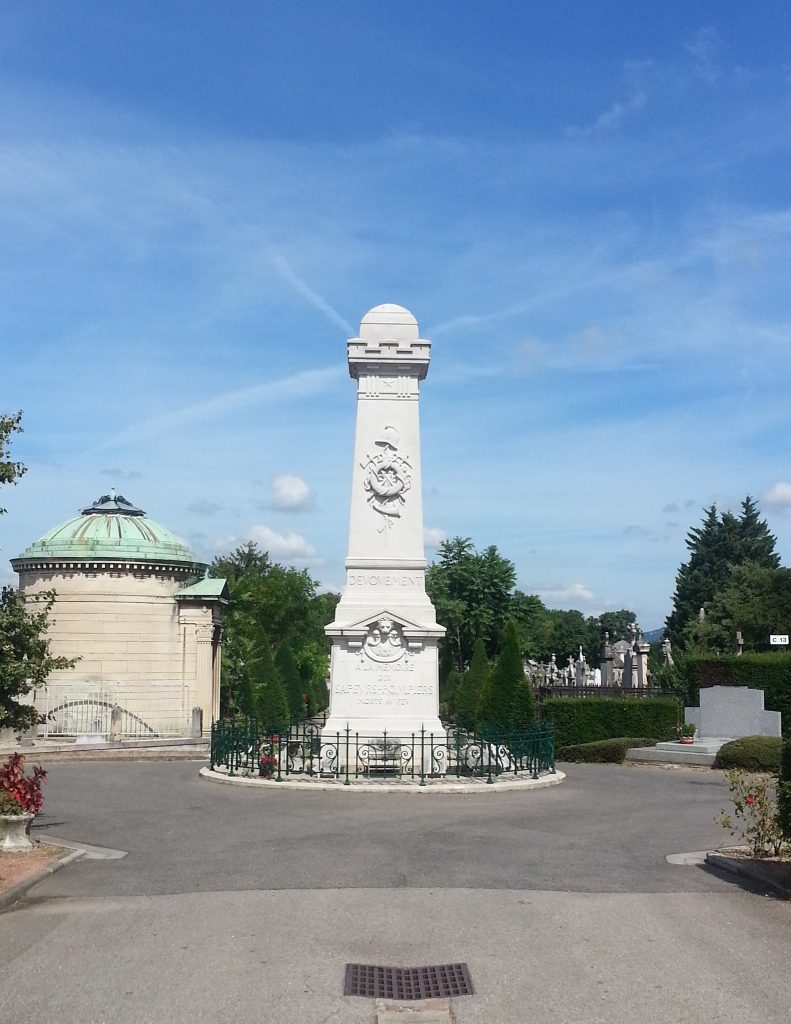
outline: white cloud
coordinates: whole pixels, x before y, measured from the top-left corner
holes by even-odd
[[[270,259],[273,266],[277,271],[292,287],[299,294],[306,299],[309,305],[325,316],[330,323],[339,327],[350,335],[356,334],[354,328],[328,303],[295,273],[284,257],[273,250],[270,254]]]
[[[685,49],[689,55],[696,75],[709,85],[714,84],[720,76],[720,69],[718,65],[718,59],[723,47],[722,37],[712,26],[700,29],[693,38],[685,45]]]
[[[566,586],[556,584],[543,587],[538,585],[534,590],[545,604],[557,603],[588,602],[592,601],[594,596],[592,591],[582,583],[575,582]]]
[[[791,482],[783,481],[778,481],[764,494],[763,499],[764,503],[768,505],[783,508],[791,507]]]
[[[273,504],[276,509],[291,511],[304,509],[312,503],[313,495],[307,483],[299,476],[291,474],[283,474],[275,477],[272,481]]]
[[[628,115],[638,112],[645,106],[646,95],[643,91],[635,93],[628,101],[617,101],[604,111],[591,123],[583,127],[572,127],[567,130],[566,134],[571,137],[587,137],[606,132],[617,130]]]
[[[221,503],[205,499],[197,499],[187,506],[188,511],[200,515],[213,515],[222,510],[225,506]]]
[[[281,560],[292,564],[322,566],[324,562],[313,545],[300,534],[293,531],[282,533],[276,531],[264,524],[254,524],[243,536],[235,535],[225,536],[216,541],[213,546],[214,553],[220,555],[227,553],[248,541],[252,541],[269,554],[273,561]]]
[[[433,550],[437,549],[441,543],[447,539],[447,534],[442,528],[436,527],[424,527],[424,544],[426,548]]]
[[[150,417],[108,438],[97,446],[98,450],[107,449],[125,443],[138,441],[142,437],[156,436],[171,431],[176,431],[188,424],[221,418],[244,408],[281,401],[293,401],[313,397],[326,391],[345,375],[342,366],[334,365],[318,369],[301,371],[282,378],[224,392],[209,399],[172,411]]]
[[[117,467],[99,469],[99,475],[111,477],[117,480],[133,480],[142,478],[142,472],[135,470],[126,471]]]
[[[313,564],[320,562],[316,549],[301,534],[291,531],[284,533],[280,533],[263,524],[256,524],[248,532],[249,539],[255,541],[275,559],[279,558]]]

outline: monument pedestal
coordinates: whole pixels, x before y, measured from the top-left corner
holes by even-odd
[[[438,640],[446,634],[425,591],[419,416],[419,383],[427,374],[431,343],[420,338],[415,317],[401,306],[385,305],[374,308],[362,319],[359,337],[348,340],[349,375],[357,381],[357,410],[346,584],[333,621],[325,631],[332,638],[329,717],[322,732],[322,743],[334,744],[349,731],[356,738],[392,737],[419,743],[422,734],[444,744],[447,738],[438,715]]]

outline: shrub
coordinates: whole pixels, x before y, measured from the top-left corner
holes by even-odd
[[[773,779],[767,775],[748,775],[738,768],[732,768],[727,774],[731,796],[734,806],[733,812],[722,811],[714,821],[749,844],[753,856],[780,855],[784,846],[778,809],[776,788]]]
[[[786,841],[791,842],[791,740],[786,740],[783,745],[779,778],[778,783],[778,816],[780,828]]]
[[[567,746],[559,749],[557,753],[557,760],[581,763],[623,763],[628,749],[632,747],[651,746],[656,742],[654,738],[638,737],[617,737],[604,740]]]
[[[635,697],[613,698],[588,698],[561,697],[544,700],[542,707],[541,719],[554,725],[557,748],[608,739],[632,736],[648,737],[654,742],[673,738],[675,726],[680,716],[680,706],[675,698],[639,698]]]
[[[782,740],[778,737],[756,736],[742,737],[724,744],[717,753],[713,767],[725,769],[740,769],[752,772],[769,772],[776,775],[780,768]]]

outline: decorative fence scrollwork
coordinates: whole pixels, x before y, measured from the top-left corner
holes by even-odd
[[[403,736],[384,734],[374,736],[362,735],[348,728],[322,740],[322,722],[315,719],[294,725],[288,733],[272,734],[261,731],[256,721],[242,719],[216,721],[211,728],[211,767],[231,774],[256,775],[281,781],[299,776],[338,780],[346,784],[355,779],[392,778],[420,781],[445,778],[481,778],[492,784],[498,777],[526,775],[536,779],[542,774],[555,774],[554,733],[551,725],[542,723],[530,730],[505,734],[489,733],[481,737],[454,727],[439,735],[423,731]]]

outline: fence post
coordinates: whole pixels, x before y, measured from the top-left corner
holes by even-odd
[[[194,738],[200,738],[203,733],[203,711],[202,707],[193,707],[191,715],[191,736]],[[113,709],[113,714],[115,713],[115,709]]]

